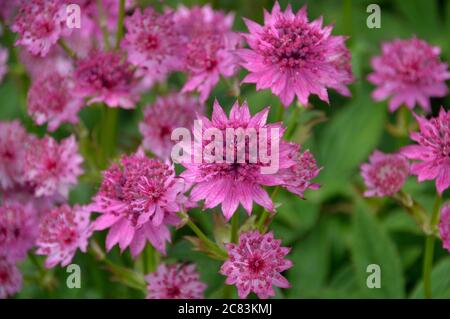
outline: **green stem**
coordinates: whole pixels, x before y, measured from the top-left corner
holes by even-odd
[[[289,120],[288,126],[284,135],[286,140],[290,140],[293,135],[294,134],[297,127],[298,121],[298,116],[300,112],[300,106],[298,105],[296,105],[293,110]]]
[[[265,209],[264,209],[260,216],[260,217],[256,225],[257,229],[262,233],[264,233],[267,227],[266,222],[270,215],[268,211]],[[272,202],[275,199],[280,189],[280,188],[278,185],[273,191],[271,195]]]
[[[100,144],[102,148],[102,164],[106,164],[107,160],[113,156],[115,152],[116,141],[117,137],[117,126],[118,112],[119,112],[118,108],[111,108],[105,105],[103,115],[100,136]]]
[[[432,298],[431,278],[431,274],[433,261],[435,240],[436,238],[434,234],[430,234],[426,236],[425,247],[425,251],[423,263],[423,275],[424,295],[426,299]],[[438,194],[437,194],[432,214],[430,220],[430,225],[431,229],[435,228],[438,222],[439,218],[439,212],[440,206],[442,202],[442,197]]]
[[[226,251],[221,248],[208,238],[198,226],[191,220],[187,214],[183,212],[179,212],[178,215],[187,225],[197,236],[202,242],[211,252],[215,254],[222,259],[225,260],[229,257]]]
[[[236,243],[237,243],[238,239],[239,223],[239,211],[236,211],[232,217],[231,224],[232,222],[231,237],[231,242]]]
[[[77,55],[76,55],[75,51],[73,51],[63,39],[59,39],[58,44],[59,42],[60,47],[65,51],[67,55],[74,59],[77,59]]]
[[[125,9],[125,0],[120,0],[119,5],[119,12],[117,29],[116,36],[116,44],[115,48],[118,49],[120,46],[120,42],[123,37],[124,33],[123,27],[124,23]]]
[[[99,22],[100,28],[102,32],[105,49],[107,51],[109,51],[111,47],[109,39],[109,33],[107,27],[107,23],[104,11],[102,0],[97,0],[97,8],[99,15]]]

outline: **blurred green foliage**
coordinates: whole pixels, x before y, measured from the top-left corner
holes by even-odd
[[[395,122],[395,114],[389,114],[385,103],[376,103],[370,99],[371,85],[365,80],[370,68],[370,57],[379,54],[381,42],[399,37],[406,38],[416,35],[442,48],[442,60],[450,60],[450,1],[405,0],[340,0],[308,0],[308,13],[311,20],[323,15],[325,24],[334,23],[334,34],[350,35],[349,46],[352,53],[353,70],[357,80],[351,87],[353,98],[344,98],[330,91],[330,107],[314,97],[311,102],[315,110],[324,113],[327,120],[315,126],[306,140],[300,134],[294,137],[311,150],[323,168],[317,182],[323,185],[319,191],[306,193],[306,201],[283,192],[276,198],[280,206],[272,227],[277,237],[282,238],[284,245],[293,247],[290,256],[295,266],[286,273],[293,288],[277,292],[277,297],[284,298],[385,298],[423,297],[421,277],[424,237],[418,228],[398,206],[386,199],[364,199],[361,195],[362,181],[359,175],[359,166],[376,147],[384,151],[394,151],[409,142],[407,138],[393,138],[385,131],[386,122]],[[141,292],[110,280],[111,275],[94,257],[78,253],[74,262],[80,265],[82,270],[82,289],[68,289],[65,284],[67,274],[63,268],[52,270],[57,288],[49,292],[41,286],[35,265],[29,260],[22,265],[26,283],[18,298],[122,298],[145,297]],[[182,260],[196,262],[202,278],[208,284],[207,297],[222,297],[224,277],[218,274],[220,263],[191,250],[191,245],[182,237],[191,233],[187,228],[175,232],[167,257],[168,261]],[[29,83],[9,75],[0,87],[0,120],[21,118],[29,130],[42,135],[45,130],[34,126],[25,114],[25,94]],[[205,1],[183,0],[185,6],[209,3],[215,8],[236,12],[235,29],[245,31],[242,16],[261,22],[264,8],[271,9],[273,1],[239,1],[217,0]],[[120,110],[119,146],[123,152],[132,150],[141,142],[136,123],[142,118],[141,107],[156,97],[149,91],[136,111]],[[433,297],[450,298],[450,258],[439,241],[436,245],[435,265],[432,274]],[[240,98],[247,99],[253,113],[268,105],[272,106],[271,119],[275,120],[276,109],[281,105],[269,91],[255,92],[255,85],[242,85]],[[413,197],[429,210],[432,206],[435,190],[432,182],[417,184],[415,177],[410,177],[406,187]],[[87,203],[99,184],[83,181],[70,195],[71,202]],[[366,28],[367,5],[375,2],[381,6],[381,29]],[[380,289],[369,289],[366,285],[368,263],[381,265],[382,284]],[[117,264],[142,270],[140,262],[133,263],[127,251],[121,256],[116,247],[108,257]],[[227,89],[222,82],[214,91],[207,105],[211,106],[214,97],[218,98],[222,105],[229,108],[234,100],[227,93]],[[95,106],[84,109],[81,117],[88,128],[95,130],[99,120],[99,111]],[[212,238],[212,220],[207,212],[194,211],[193,216]],[[432,100],[435,114],[440,105],[450,106],[450,98]],[[169,82],[169,88],[180,89],[181,75],[175,75]],[[283,9],[289,1],[296,11],[307,1],[292,1],[280,0]],[[162,8],[161,2],[155,1],[138,1],[142,6],[151,5]],[[70,133],[70,127],[62,127],[54,136],[64,136]],[[175,8],[180,1],[166,0],[164,4]],[[11,45],[13,39],[3,38],[1,43]],[[18,60],[12,56],[10,63],[13,69]],[[285,115],[285,122],[289,119],[291,108]],[[103,242],[102,233],[97,239]]]

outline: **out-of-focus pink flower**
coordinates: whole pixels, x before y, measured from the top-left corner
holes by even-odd
[[[7,190],[23,182],[24,162],[24,145],[28,138],[27,133],[19,121],[12,121],[8,122],[0,122],[0,189]]]
[[[158,13],[151,8],[146,8],[142,13],[140,9],[136,9],[133,15],[125,20],[125,24],[127,31],[122,42],[122,47],[128,54],[128,59],[130,63],[144,69],[146,76],[150,78],[151,82],[164,80],[169,73],[176,70],[180,70],[183,66],[182,55],[181,55],[183,48],[180,40],[180,36],[174,22],[173,16],[173,12]]]
[[[250,73],[244,78],[243,83],[256,83],[257,90],[270,88],[272,92],[280,98],[285,107],[289,106],[296,96],[301,104],[307,105],[310,94],[314,94],[324,101],[329,102],[327,88],[331,88],[343,95],[350,96],[351,94],[347,86],[354,81],[350,63],[351,55],[345,44],[346,36],[331,36],[332,26],[322,26],[322,17],[309,23],[305,6],[295,14],[293,14],[290,4],[283,13],[277,1],[270,13],[264,12],[264,25],[262,26],[248,19],[244,20],[250,33],[244,35],[250,48],[238,50],[238,54],[243,61],[242,64]]]
[[[368,197],[378,196],[380,197],[393,195],[401,190],[410,172],[409,163],[403,155],[399,154],[386,154],[376,150],[372,154],[369,158],[369,163],[365,163],[361,165],[361,174],[364,179],[365,184],[367,188],[364,195]]]
[[[8,58],[8,50],[5,48],[0,47],[0,83],[2,82],[4,77],[8,71],[8,64],[7,66]]]
[[[293,159],[295,160],[295,164],[279,173],[283,181],[282,187],[304,199],[304,192],[308,189],[317,190],[321,185],[311,182],[319,173],[321,169],[317,165],[315,158],[309,150],[302,152],[300,150],[300,145],[293,144]]]
[[[34,55],[46,56],[53,45],[64,35],[70,34],[71,29],[67,28],[66,23],[66,7],[63,0],[32,0],[28,1],[23,1],[11,29],[19,35],[16,45],[23,45]]]
[[[20,4],[23,0],[0,0],[0,18],[4,21],[6,25],[10,24],[19,8]]]
[[[417,102],[425,111],[430,112],[430,97],[444,97],[448,91],[445,81],[450,78],[450,73],[447,69],[447,64],[440,61],[439,56],[441,51],[439,47],[429,45],[427,42],[413,37],[412,39],[404,40],[397,39],[392,42],[383,43],[381,56],[372,57],[372,65],[374,72],[368,75],[368,80],[377,86],[372,95],[376,101],[380,101],[389,98],[389,108],[391,112],[395,111],[400,105],[405,104],[409,109],[413,109]]]
[[[30,205],[35,213],[38,219],[48,213],[53,207],[61,204],[67,202],[67,199],[58,194],[55,194],[51,196],[47,196],[35,197],[35,189],[26,183],[23,185],[17,186],[4,192],[0,193],[0,201],[6,203],[14,202],[19,203],[26,203]]]
[[[19,56],[20,62],[22,63],[33,81],[42,77],[46,74],[57,73],[63,76],[67,76],[73,69],[71,58],[67,56],[61,48],[56,46],[51,48],[48,54],[44,57],[34,56],[25,49],[20,49]]]
[[[410,159],[419,161],[411,165],[411,173],[418,176],[418,181],[422,182],[426,180],[436,180],[436,187],[439,193],[443,193],[450,185],[450,112],[446,112],[442,106],[438,117],[432,118],[428,120],[423,117],[415,115],[419,125],[420,131],[411,133],[409,137],[419,145],[410,145],[402,148],[402,154]]]
[[[87,251],[88,240],[92,233],[89,222],[90,212],[86,209],[77,205],[73,207],[66,205],[56,207],[43,217],[40,226],[39,236],[37,240],[38,249],[37,254],[48,256],[45,263],[46,268],[51,268],[60,263],[62,267],[67,266],[72,260],[78,248],[83,252]]]
[[[51,73],[36,80],[32,85],[28,93],[28,113],[39,126],[48,122],[48,131],[54,131],[64,122],[75,124],[79,121],[78,113],[83,106],[84,101],[73,94],[74,83],[71,78],[62,76],[57,73]]]
[[[157,160],[147,158],[142,150],[138,152],[130,156],[123,156],[119,164],[114,164],[104,172],[104,178],[99,191],[90,207],[91,210],[103,214],[93,222],[94,230],[110,229],[106,241],[107,251],[117,244],[123,252],[129,245],[133,256],[139,255],[148,241],[161,253],[165,254],[165,241],[170,241],[170,233],[167,225],[179,225],[181,221],[176,214],[181,209],[181,205],[187,203],[184,193],[187,189],[183,179],[176,177],[172,167]]]
[[[446,204],[441,208],[440,217],[439,229],[441,240],[442,238],[443,246],[446,249],[450,252],[450,204]]]
[[[206,289],[206,285],[199,280],[199,275],[196,270],[196,266],[193,264],[174,264],[172,265],[160,264],[155,272],[146,276],[146,280],[148,283],[148,292],[147,299],[204,299],[204,290]]]
[[[37,215],[31,203],[22,204],[14,201],[4,201],[0,207],[0,254],[10,261],[15,262],[19,261],[25,258],[28,251],[34,246],[37,235],[38,227],[38,220]]]
[[[161,158],[167,160],[170,156],[174,143],[171,139],[172,131],[177,128],[184,128],[191,129],[198,114],[203,114],[204,110],[204,105],[199,102],[197,98],[177,93],[173,93],[163,97],[158,97],[154,104],[147,106],[144,110],[144,119],[139,125],[140,132],[143,136],[143,147],[149,150]]]
[[[195,160],[180,163],[187,169],[180,175],[188,182],[194,184],[191,194],[191,200],[196,201],[205,200],[203,208],[212,208],[220,204],[225,218],[230,219],[241,203],[249,215],[252,211],[253,201],[270,211],[274,210],[273,203],[263,186],[284,185],[288,182],[282,177],[284,171],[297,163],[296,159],[292,156],[295,146],[282,140],[284,129],[280,124],[266,124],[269,108],[267,108],[252,117],[245,101],[241,107],[237,101],[233,106],[228,118],[217,101],[214,101],[212,121],[203,116],[198,117],[202,122],[202,132],[194,132],[194,136],[202,135],[203,143],[194,143],[194,153],[203,154],[203,158],[201,162]],[[220,154],[209,154],[212,150],[207,150],[212,142],[207,137],[205,131],[211,128],[218,129],[222,134],[222,138],[227,144],[234,143],[234,156],[227,159],[227,150],[223,149],[222,154],[223,158],[217,158]],[[273,172],[264,172],[262,168],[267,168],[270,163],[264,163],[261,156],[262,152],[260,149],[259,156],[252,149],[260,144],[271,150],[271,139],[276,143],[276,137],[279,141],[277,150],[273,149],[275,153],[271,154],[272,164],[277,160],[278,170]],[[235,143],[227,136],[226,130],[234,129],[236,141],[240,138],[236,132],[239,128],[243,130],[253,130],[258,141],[247,141],[243,143]],[[243,153],[242,158],[238,158],[239,153]],[[228,152],[232,152],[233,146],[228,146],[231,148]]]
[[[59,143],[51,137],[47,136],[41,139],[36,138],[28,142],[26,146],[25,163],[25,179],[35,190],[35,196],[51,196],[57,194],[67,198],[70,186],[76,185],[78,176],[83,173],[82,165],[83,159],[78,152],[78,146],[75,137],[72,135]]]
[[[231,30],[234,18],[233,14],[226,15],[220,11],[215,11],[208,5],[201,7],[197,6],[189,9],[181,5],[175,15],[176,24],[182,36],[182,41],[184,57],[185,69],[188,74],[188,79],[183,88],[183,92],[187,92],[197,90],[200,94],[200,99],[202,102],[207,99],[211,91],[218,82],[221,76],[226,77],[230,77],[235,74],[238,68],[238,60],[235,54],[235,50],[240,46],[240,39],[238,35]]]
[[[4,299],[15,294],[21,290],[22,286],[22,275],[19,270],[15,264],[7,260],[0,255],[0,299]]]
[[[225,284],[237,286],[239,297],[243,299],[247,297],[249,293],[253,291],[260,298],[265,299],[276,294],[275,293],[272,286],[289,289],[290,285],[287,279],[280,274],[282,272],[292,267],[292,262],[284,258],[289,252],[291,248],[281,247],[281,240],[275,240],[272,232],[265,234],[261,234],[256,231],[251,231],[240,235],[238,245],[233,243],[226,244],[226,248],[228,252],[228,260],[221,266],[220,273],[227,277]]]
[[[134,108],[139,97],[136,91],[136,83],[132,67],[128,62],[124,61],[121,53],[105,52],[95,52],[84,59],[80,60],[74,73],[74,79],[76,84],[75,91],[80,97],[90,97],[89,104],[100,102],[104,102],[110,107],[121,107],[127,109]]]

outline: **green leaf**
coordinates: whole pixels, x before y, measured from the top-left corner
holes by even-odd
[[[356,270],[359,289],[366,293],[371,297],[394,298],[400,298],[404,297],[404,280],[402,271],[400,258],[395,246],[386,232],[381,226],[374,216],[369,213],[364,205],[360,202],[354,215],[353,226],[353,240],[352,251],[354,263]],[[367,277],[371,274],[366,272],[367,266],[371,264],[375,264],[380,266],[381,272],[381,288],[368,288],[366,283]]]
[[[437,264],[432,271],[431,276],[432,298],[450,298],[450,257],[447,257]],[[423,283],[421,279],[411,295],[411,298],[424,298],[423,289]]]

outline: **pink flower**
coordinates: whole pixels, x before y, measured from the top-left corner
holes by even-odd
[[[304,198],[304,192],[308,189],[316,190],[319,189],[320,185],[310,181],[315,178],[319,173],[321,169],[317,167],[317,164],[315,159],[311,152],[307,150],[302,153],[299,145],[293,144],[294,152],[293,151],[294,156],[295,164],[279,173],[283,180],[282,186],[291,192],[297,195],[302,198]]]
[[[140,131],[144,138],[143,143],[143,147],[149,150],[162,159],[169,159],[174,143],[171,139],[172,131],[177,128],[184,128],[191,129],[196,118],[197,114],[202,114],[204,110],[203,104],[199,103],[197,98],[177,93],[173,93],[163,97],[158,97],[155,103],[144,108],[144,119],[139,125]]]
[[[125,20],[125,24],[127,31],[122,42],[122,48],[128,52],[128,58],[129,62],[146,70],[147,75],[155,81],[164,80],[169,73],[175,70],[180,70],[183,66],[181,54],[182,50],[180,41],[180,37],[174,23],[173,12],[169,11],[162,14],[155,11],[151,8],[147,8],[141,13],[141,9],[136,9],[133,15]]]
[[[83,100],[73,95],[72,91],[74,87],[73,81],[69,77],[64,77],[55,72],[44,76],[36,80],[32,85],[28,93],[27,101],[29,114],[38,125],[42,125],[48,121],[48,131],[54,131],[64,122],[75,124],[79,121],[78,113],[83,106]]]
[[[292,267],[292,261],[283,258],[289,253],[290,248],[285,247],[281,247],[281,240],[275,240],[272,232],[265,234],[261,234],[256,231],[251,231],[240,235],[238,245],[233,243],[226,244],[226,248],[228,252],[228,260],[221,266],[220,273],[227,277],[225,284],[237,286],[239,298],[245,299],[251,291],[255,292],[259,298],[264,299],[276,295],[272,286],[289,289],[290,285],[287,279],[280,274],[282,272]]]
[[[22,286],[22,276],[19,270],[15,264],[7,260],[0,255],[0,299],[4,299],[15,294],[21,290]]]
[[[157,160],[147,158],[142,150],[130,156],[123,156],[119,164],[114,164],[104,172],[104,179],[90,209],[103,214],[95,220],[93,225],[95,230],[110,228],[106,241],[107,250],[118,244],[122,251],[129,246],[134,257],[140,254],[148,240],[161,253],[165,254],[165,241],[170,241],[170,233],[167,225],[177,225],[181,222],[175,213],[181,210],[181,205],[185,203],[186,199],[183,194],[187,190],[182,178],[176,177],[173,168]]]
[[[450,74],[447,70],[447,63],[441,63],[439,58],[440,52],[440,48],[431,46],[425,41],[413,37],[412,39],[404,40],[397,39],[392,42],[387,42],[382,45],[382,56],[377,56],[372,58],[372,65],[375,71],[368,76],[368,80],[377,86],[372,95],[375,100],[380,101],[390,97],[389,108],[391,112],[395,111],[400,105],[405,104],[412,110],[417,102],[425,111],[430,112],[430,97],[441,97],[445,96],[448,90],[445,80],[450,79]]]
[[[418,181],[422,182],[426,180],[436,180],[436,187],[439,193],[441,193],[450,186],[450,112],[446,112],[442,106],[439,115],[440,116],[427,120],[426,118],[415,115],[419,124],[420,132],[414,132],[410,134],[410,138],[419,144],[404,147],[401,152],[407,158],[420,161],[411,165],[411,173],[418,176]]]
[[[84,208],[79,206],[71,207],[67,205],[63,205],[55,208],[45,215],[41,223],[39,235],[37,242],[38,249],[36,254],[47,255],[45,266],[48,268],[52,268],[60,263],[62,267],[67,266],[73,259],[78,248],[83,252],[87,251],[88,240],[92,233],[89,222],[90,212]]]
[[[4,20],[5,25],[9,25],[13,19],[16,12],[19,8],[20,4],[23,0],[0,0],[0,19]]]
[[[35,56],[23,49],[20,50],[19,55],[19,59],[34,82],[37,79],[42,78],[45,74],[57,73],[63,76],[67,76],[73,71],[73,67],[72,63],[71,58],[67,56],[63,50],[60,47],[56,46],[51,48],[49,52],[45,57]]]
[[[14,23],[11,28],[13,32],[16,32],[20,35],[15,45],[23,45],[34,55],[46,56],[53,45],[64,35],[70,34],[70,29],[66,27],[66,7],[63,0],[32,0],[28,1],[23,1]]]
[[[8,58],[8,51],[6,48],[2,48],[0,45],[0,83],[2,82],[8,70],[8,64],[7,66]]]
[[[25,179],[35,190],[35,196],[51,196],[57,194],[67,198],[70,187],[77,184],[77,179],[83,172],[82,165],[83,159],[78,152],[78,147],[74,136],[70,136],[59,143],[51,137],[47,136],[42,139],[34,139],[26,145],[25,164]]]
[[[226,15],[220,11],[215,11],[208,5],[201,7],[197,6],[189,9],[181,5],[176,13],[176,23],[182,35],[182,41],[185,60],[185,68],[188,75],[188,79],[183,88],[183,92],[189,92],[195,90],[200,91],[200,100],[203,102],[207,99],[211,91],[218,82],[221,76],[226,77],[230,77],[235,74],[238,68],[238,62],[234,52],[240,45],[240,40],[238,35],[231,30],[234,18],[233,14]]]
[[[13,201],[4,201],[0,207],[0,255],[3,255],[7,259],[12,262],[23,260],[26,256],[27,252],[34,246],[37,235],[38,221],[37,215],[33,208],[31,203],[23,204]]]
[[[28,138],[27,133],[19,121],[13,121],[9,122],[0,122],[0,189],[7,190],[23,182],[23,178],[24,170],[23,172],[24,160],[24,145]]]
[[[244,78],[243,83],[256,83],[257,90],[270,88],[272,92],[280,98],[285,107],[289,106],[296,95],[301,104],[308,105],[309,94],[316,94],[323,101],[329,102],[327,88],[331,88],[346,96],[352,95],[347,87],[353,80],[350,62],[351,56],[345,45],[346,36],[331,36],[332,26],[322,27],[322,17],[309,23],[305,6],[294,15],[289,4],[284,13],[276,1],[271,14],[265,11],[264,16],[264,25],[262,26],[248,19],[244,20],[250,32],[244,35],[250,49],[242,49],[237,52],[243,61],[242,64],[250,73]]]
[[[145,276],[148,283],[148,292],[147,299],[204,299],[204,290],[206,289],[206,285],[199,280],[199,275],[194,264],[176,264],[170,265],[160,264],[155,272]]]
[[[446,204],[441,208],[440,219],[439,228],[440,236],[443,242],[443,247],[449,251],[450,253],[450,204]]]
[[[405,157],[400,154],[386,154],[376,150],[372,154],[369,158],[369,163],[365,163],[361,165],[361,174],[368,190],[363,194],[367,197],[379,196],[380,197],[393,195],[401,190],[409,174],[410,169],[409,164]]]
[[[227,150],[222,150],[223,158],[216,159],[217,155],[208,155],[211,142],[205,138],[202,144],[194,142],[194,153],[203,154],[204,158],[199,164],[197,160],[181,163],[187,169],[181,175],[189,183],[194,183],[190,198],[194,201],[205,200],[204,208],[212,208],[221,204],[223,214],[228,220],[234,214],[240,203],[250,216],[252,209],[253,201],[270,211],[275,209],[272,201],[262,186],[286,185],[282,172],[297,163],[292,154],[295,146],[281,140],[284,130],[280,124],[266,124],[269,108],[263,110],[252,117],[246,101],[241,107],[237,101],[232,107],[229,119],[217,101],[215,101],[211,121],[203,116],[198,117],[202,122],[203,132],[194,132],[194,135],[200,135],[205,136],[206,129],[215,128],[222,132],[223,141],[227,140],[227,129],[238,129],[253,130],[258,137],[260,144],[267,145],[268,152],[271,147],[271,139],[277,136],[280,141],[278,145],[279,151],[270,155],[278,162],[278,172],[263,172],[262,168],[267,168],[268,164],[261,161],[261,149],[258,158],[251,160],[251,157],[258,154],[250,154],[251,146],[246,142],[243,150],[238,143],[234,143],[234,158],[226,158]],[[238,153],[244,153],[244,158],[237,158]],[[260,136],[263,132],[267,133],[266,138]],[[238,138],[238,134],[234,133],[235,137]]]
[[[86,58],[79,61],[74,74],[75,84],[76,82],[75,92],[81,97],[90,97],[89,104],[100,102],[104,102],[110,107],[121,107],[127,109],[134,108],[139,97],[136,91],[136,83],[131,65],[124,61],[120,53],[104,52],[94,52]]]

